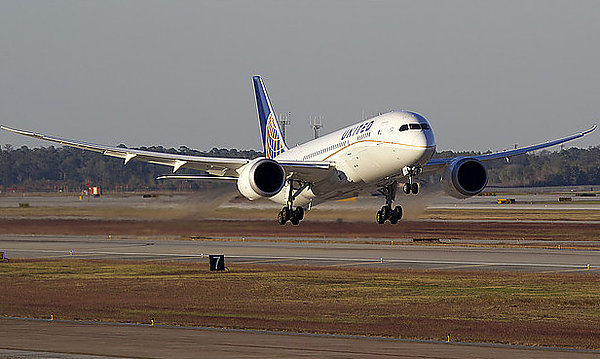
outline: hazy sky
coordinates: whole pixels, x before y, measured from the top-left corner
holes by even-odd
[[[559,137],[583,130],[600,120],[600,1],[238,1],[81,1],[50,1],[0,0],[0,124],[105,144],[187,146],[205,151],[213,147],[261,148],[251,76],[261,73],[277,112],[292,112],[292,125],[287,128],[289,146],[311,139],[309,116],[324,116],[324,133],[360,121],[362,113],[385,112],[392,109],[407,109],[421,113],[431,122],[439,149],[498,150]],[[1,131],[0,144],[50,145],[40,141],[33,141]],[[600,144],[600,132],[573,143],[581,148]]]

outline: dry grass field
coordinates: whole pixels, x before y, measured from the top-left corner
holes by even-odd
[[[448,334],[453,341],[503,343],[600,349],[600,277],[595,271],[574,273],[537,273],[326,267],[249,264],[234,264],[228,273],[209,273],[206,263],[61,260],[16,260],[0,264],[0,316],[48,318],[52,312],[59,319],[149,323],[152,317],[159,324],[206,326],[446,340]],[[408,219],[396,225],[374,223],[374,208],[342,208],[338,211],[315,208],[299,226],[279,226],[274,220],[277,209],[216,207],[204,210],[201,203],[190,207],[165,201],[164,205],[147,205],[139,198],[130,205],[127,198],[99,203],[46,203],[43,198],[29,207],[18,208],[19,198],[0,208],[0,234],[155,236],[217,240],[235,240],[247,237],[270,241],[334,241],[338,243],[379,243],[383,240],[431,238],[469,240],[468,245],[521,246],[501,241],[527,240],[528,246],[555,247],[557,241],[581,241],[569,246],[596,250],[600,235],[600,210],[544,209],[531,210],[503,205],[494,210],[460,209],[425,209],[407,214]],[[501,242],[485,244],[485,239]]]
[[[41,218],[45,217],[60,218],[103,219],[147,220],[162,219],[172,220],[185,219],[206,219],[217,218],[237,220],[266,220],[275,221],[278,208],[254,208],[250,205],[246,208],[219,207],[215,208],[202,208],[201,204],[190,207],[183,206],[163,207],[139,207],[123,205],[115,206],[82,206],[33,206],[24,208],[12,207],[0,207],[0,218]],[[451,209],[429,208],[420,208],[419,210],[405,209],[405,220],[475,220],[498,221],[525,220],[534,221],[538,220],[553,221],[600,221],[600,210],[572,209],[567,210],[551,209],[524,209],[508,206],[504,207],[500,206],[492,210],[469,209],[463,208]],[[311,221],[374,222],[377,205],[372,208],[365,209],[349,208],[343,208],[339,210],[322,209],[318,207],[307,213],[307,220]]]
[[[18,218],[0,220],[0,234],[46,234],[89,235],[163,235],[206,238],[215,237],[244,237],[255,236],[279,238],[343,238],[353,239],[384,238],[394,239],[431,238],[479,240],[537,240],[543,243],[550,241],[596,241],[600,239],[600,223],[586,223],[578,222],[560,223],[502,222],[486,222],[402,221],[395,225],[387,224],[381,225],[371,222],[356,222],[348,223],[342,222],[306,221],[297,226],[287,225],[282,227],[272,220],[254,220],[248,221],[208,219],[133,220],[60,218],[52,219]]]
[[[235,264],[228,273],[210,273],[205,263],[127,262],[64,260],[17,260],[0,264],[0,315],[47,318],[53,313],[59,319],[149,323],[152,317],[158,324],[165,324],[266,329],[306,332],[358,334],[377,336],[446,340],[448,333],[453,341],[486,342],[600,349],[600,277],[593,274],[552,274],[379,269],[367,268],[321,268],[298,266],[246,265]]]

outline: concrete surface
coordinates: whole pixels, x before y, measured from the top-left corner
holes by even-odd
[[[599,357],[599,352],[593,352],[486,345],[449,344],[436,342],[423,342],[344,336],[318,335],[291,333],[287,334],[253,331],[131,325],[103,324],[36,320],[0,319],[0,358],[156,358],[316,358],[477,358],[530,358],[534,359],[574,357],[581,358]]]
[[[0,235],[0,251],[4,251],[7,258],[79,258],[102,259],[153,260],[189,260],[207,263],[207,254],[225,254],[227,263],[278,263],[332,266],[371,266],[438,269],[468,269],[531,271],[543,271],[597,273],[600,268],[600,251],[563,249],[509,248],[465,247],[449,246],[354,244],[330,242],[326,243],[298,243],[263,241],[259,242],[245,241],[224,241],[180,240],[137,237],[123,238],[109,238],[96,236],[16,235]]]

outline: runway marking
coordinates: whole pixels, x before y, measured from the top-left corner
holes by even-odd
[[[235,263],[246,264],[256,264],[261,263],[278,262],[289,261],[289,259],[285,258],[281,259],[264,260],[248,261],[239,261]],[[230,257],[232,256],[227,256]]]
[[[329,267],[335,267],[354,266],[364,265],[375,264],[383,264],[378,260],[371,260],[373,261],[369,261],[363,262],[353,263],[337,264],[329,265]]]
[[[532,263],[488,262],[455,261],[451,260],[429,260],[407,259],[386,259],[384,256],[383,263],[423,264],[438,265],[447,265],[505,267],[543,267],[554,268],[577,269],[587,269],[587,265],[579,264]],[[285,256],[244,255],[225,255],[229,258],[237,258],[244,259],[253,258],[258,261],[271,261],[275,260],[286,261],[317,261],[352,262],[356,263],[361,262],[367,262],[380,263],[379,258],[352,258],[330,257],[307,257]],[[201,258],[199,254],[161,253],[135,252],[88,251],[75,251],[74,254],[81,255],[87,255],[130,256],[163,257],[186,258]],[[3,249],[7,252],[62,253],[69,253],[67,250],[20,249]],[[598,266],[590,266],[590,269],[598,269]]]
[[[478,265],[460,265],[441,267],[434,268],[432,269],[439,270],[458,269],[465,268],[470,268],[483,267],[490,266],[487,264],[482,264]]]

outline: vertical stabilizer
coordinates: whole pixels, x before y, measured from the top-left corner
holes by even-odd
[[[260,76],[253,76],[253,82],[256,99],[258,116],[261,132],[265,157],[271,159],[288,150],[287,146],[286,146],[275,114],[269,98],[266,89]]]

